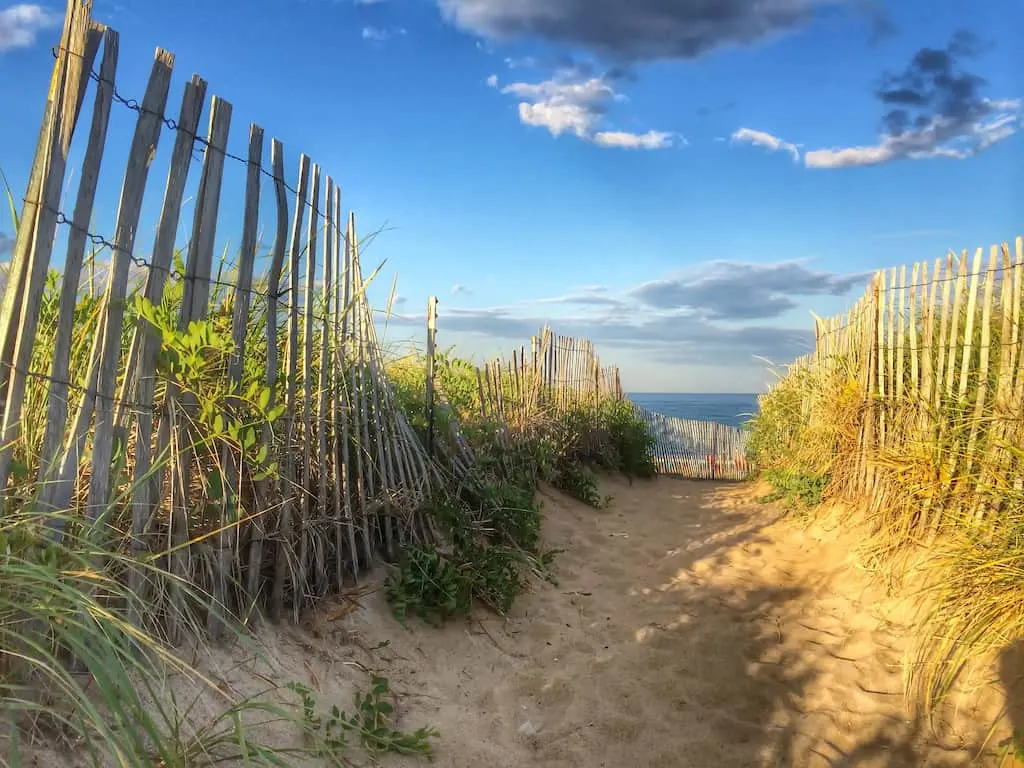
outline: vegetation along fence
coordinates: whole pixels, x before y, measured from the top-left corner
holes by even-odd
[[[1018,237],[1013,255],[1007,244],[960,255],[876,273],[862,299],[845,315],[817,321],[815,352],[797,361],[762,403],[762,409],[791,410],[787,428],[762,440],[761,453],[779,456],[802,454],[809,464],[815,451],[829,463],[822,467],[836,492],[870,496],[873,510],[890,519],[878,521],[881,527],[895,522],[903,532],[932,536],[967,519],[978,523],[996,514],[1009,500],[1008,493],[1024,488],[1022,409],[1024,405],[1024,357],[1021,334],[1021,306],[1024,289],[1024,249]]]
[[[543,328],[540,334],[532,337],[529,351],[525,346],[513,351],[510,360],[495,359],[477,370],[482,417],[513,425],[519,419],[528,418],[542,406],[559,413],[594,404],[605,398],[623,399],[618,367],[603,366],[593,344],[589,340],[557,335],[549,328]]]
[[[7,504],[32,497],[43,509],[70,510],[88,523],[104,520],[127,538],[134,553],[163,552],[167,568],[182,580],[199,585],[230,611],[263,604],[275,618],[364,569],[378,545],[391,554],[400,540],[430,541],[432,524],[416,511],[441,475],[393,402],[365,295],[354,217],[343,215],[339,187],[304,155],[299,157],[296,185],[287,184],[282,142],[271,140],[268,163],[263,130],[251,124],[246,157],[227,152],[232,106],[216,95],[210,100],[208,132],[198,133],[208,84],[196,75],[186,84],[177,118],[166,117],[174,55],[158,49],[141,103],[117,93],[118,33],[93,21],[89,5],[70,0],[0,311],[0,392],[3,404],[0,484]],[[113,104],[137,112],[112,235],[97,234],[103,219],[93,213]],[[237,264],[213,259],[228,160],[245,166],[244,204],[235,213],[242,232]],[[174,143],[152,252],[144,259],[136,242],[152,161],[163,132]],[[91,119],[71,215],[59,210],[76,128],[83,113]],[[262,183],[269,178],[274,203],[268,227],[275,233],[267,272],[255,274]],[[188,246],[180,251],[174,244],[196,150],[202,154]],[[79,290],[83,270],[105,256],[106,285],[101,295]],[[50,268],[58,226],[67,228],[61,279]],[[155,604],[184,600],[172,590],[150,596]],[[150,589],[147,579],[133,573],[134,589]],[[52,535],[59,538],[63,525],[55,516]]]
[[[496,359],[475,370],[480,418],[526,434],[545,423],[549,416],[562,416],[573,410],[599,406],[604,402],[621,402],[626,400],[617,367],[603,366],[592,342],[556,334],[548,327],[531,338],[531,344],[513,351],[509,359]],[[675,418],[634,406],[633,410],[646,424],[654,441],[648,452],[659,474],[696,479],[745,479],[752,473],[746,454],[747,433],[743,430],[719,423]],[[433,301],[428,316],[428,348],[433,350],[432,334],[437,325]],[[433,368],[428,362],[428,389],[434,391]],[[450,442],[461,446],[465,441]]]

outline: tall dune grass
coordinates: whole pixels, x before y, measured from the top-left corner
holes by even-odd
[[[230,387],[227,372],[235,295],[223,285],[213,285],[207,318],[179,329],[182,283],[169,280],[160,304],[152,307],[142,298],[146,274],[136,273],[131,280],[122,335],[122,367],[118,377],[119,405],[131,416],[136,396],[125,364],[136,328],[155,327],[162,339],[155,398],[159,409],[172,385],[196,404],[183,424],[193,465],[186,535],[169,538],[169,511],[162,505],[144,533],[145,548],[132,548],[133,429],[115,452],[111,501],[94,524],[83,513],[90,469],[88,459],[80,464],[70,510],[49,510],[40,506],[42,452],[61,289],[59,272],[50,271],[43,294],[21,421],[0,530],[0,766],[39,765],[65,749],[94,766],[182,768],[235,762],[242,765],[285,766],[313,758],[327,765],[352,765],[350,744],[428,754],[427,731],[406,735],[386,727],[388,704],[382,700],[363,712],[375,722],[344,726],[358,735],[353,742],[341,733],[327,734],[317,713],[282,682],[260,695],[239,700],[208,679],[181,653],[182,643],[200,643],[212,620],[240,639],[246,615],[232,617],[211,594],[209,578],[217,553],[212,542],[221,534],[241,535],[262,480],[276,482],[288,448],[279,424],[281,406],[269,406],[266,388],[266,301],[256,297],[250,308],[241,388]],[[105,250],[88,253],[86,280],[75,307],[70,360],[69,414],[71,421],[86,385],[104,305]],[[317,291],[310,334],[316,361],[333,340],[322,333],[325,296]],[[223,702],[218,715],[197,723],[190,709],[201,698]],[[174,471],[179,450],[158,457],[152,473],[165,478]],[[226,482],[225,455],[239,456],[241,473],[234,488]],[[319,372],[300,368],[295,373],[299,389],[309,375],[317,403]],[[267,742],[270,725],[294,735],[291,745]],[[232,267],[224,253],[215,274],[221,284],[233,281]],[[270,451],[257,450],[253,439],[269,426]],[[192,559],[190,572],[171,571],[177,557]],[[171,678],[183,680],[192,693],[179,699]],[[283,359],[286,327],[279,321],[279,359]],[[174,269],[184,274],[181,252],[174,255]],[[256,279],[255,291],[266,291],[266,282]],[[307,331],[300,313],[298,338]],[[16,228],[17,210],[7,189]]]
[[[906,692],[911,701],[931,716],[968,669],[989,666],[995,655],[1024,636],[1024,424],[1020,417],[1022,404],[1009,394],[1006,377],[1013,377],[1012,309],[1000,303],[1000,288],[988,316],[980,305],[971,317],[963,306],[957,316],[942,308],[950,328],[959,328],[954,357],[939,343],[938,320],[930,340],[921,317],[916,321],[920,361],[930,363],[935,374],[930,390],[913,386],[910,356],[904,357],[902,396],[893,395],[898,370],[887,366],[899,357],[883,346],[880,351],[888,373],[886,398],[866,392],[867,360],[862,354],[806,359],[785,373],[761,402],[760,412],[752,423],[751,449],[769,479],[781,484],[820,483],[822,501],[840,502],[871,534],[865,545],[889,573],[911,590],[918,607],[914,631],[916,645],[905,667]],[[918,578],[906,581],[912,563]]]

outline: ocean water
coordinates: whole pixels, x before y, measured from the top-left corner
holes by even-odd
[[[641,407],[668,416],[686,419],[717,422],[739,428],[757,412],[757,394],[683,394],[661,393],[628,393],[629,399]]]

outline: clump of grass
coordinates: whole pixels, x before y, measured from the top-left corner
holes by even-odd
[[[293,683],[287,687],[301,698],[305,733],[316,745],[313,751],[315,756],[337,763],[352,746],[354,742],[373,758],[386,753],[423,756],[429,759],[433,757],[433,740],[441,734],[434,728],[422,727],[410,732],[393,729],[390,723],[394,710],[390,700],[390,684],[387,678],[373,674],[369,692],[356,691],[354,698],[354,712],[345,712],[335,705],[324,713],[313,691],[303,684]]]
[[[341,730],[357,737],[349,743],[311,724],[300,704],[282,700],[283,685],[238,700],[225,693],[170,644],[163,630],[169,603],[148,600],[125,584],[128,572],[143,571],[151,596],[173,588],[210,612],[218,610],[209,596],[161,569],[153,558],[130,558],[110,549],[106,539],[74,517],[60,521],[65,534],[55,543],[50,535],[54,515],[26,507],[8,510],[0,524],[0,707],[7,725],[0,741],[12,766],[27,764],[38,746],[72,751],[96,767],[114,762],[127,768],[184,768],[230,762],[279,768],[310,757],[329,756],[335,765],[347,765],[359,750],[372,756],[386,751],[429,756],[434,729],[422,728],[408,734],[387,726],[389,710],[387,681],[374,680],[371,692],[357,696],[356,715],[338,714]],[[190,714],[201,697],[222,702],[222,708],[199,721]],[[271,728],[293,734],[296,746],[266,741]],[[182,703],[174,693],[173,676],[191,690],[191,702]],[[189,625],[189,636],[201,638],[202,627]],[[190,615],[177,616],[179,624],[188,624]]]
[[[167,674],[181,673],[199,689],[214,690],[214,686],[167,645],[151,605],[124,584],[123,575],[131,569],[144,569],[148,582],[156,588],[174,586],[198,600],[202,598],[192,588],[145,561],[132,560],[112,551],[76,519],[61,521],[66,533],[57,544],[48,536],[54,514],[39,514],[31,508],[9,509],[0,524],[0,676],[0,703],[9,720],[10,753],[14,756],[40,742],[75,750],[97,765],[112,757],[125,766],[149,766],[157,759],[167,766],[185,766],[190,749],[182,746],[174,713],[159,705],[166,697]],[[145,620],[140,626],[125,618],[130,613]],[[200,744],[205,751],[214,748],[209,742]]]
[[[555,487],[569,495],[595,508],[599,508],[605,505],[605,500],[601,493],[596,475],[588,467],[569,461],[565,461],[559,467],[553,482]]]
[[[936,543],[934,552],[928,559],[930,581],[921,595],[918,622],[921,628],[913,659],[906,671],[907,688],[930,715],[955,686],[962,673],[978,662],[993,659],[998,653],[1008,650],[1024,636],[1024,506],[1016,503],[999,524],[989,523],[968,527],[958,535]]]

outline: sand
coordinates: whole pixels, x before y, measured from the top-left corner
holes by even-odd
[[[660,478],[653,482],[606,481],[604,490],[614,498],[608,509],[594,510],[544,489],[546,546],[564,550],[556,560],[557,584],[535,583],[506,619],[486,613],[435,630],[414,620],[405,628],[392,618],[377,580],[322,609],[302,627],[264,629],[258,638],[271,662],[257,665],[240,649],[216,651],[202,662],[233,696],[252,693],[273,682],[300,682],[313,688],[324,706],[350,704],[354,685],[366,686],[368,670],[388,676],[397,695],[396,714],[403,728],[431,725],[440,729],[435,765],[462,768],[692,766],[880,767],[969,765],[983,731],[983,715],[966,709],[945,725],[941,740],[909,720],[901,696],[901,659],[907,640],[898,605],[857,565],[854,535],[804,525],[756,502],[750,488]],[[383,765],[419,764],[402,757],[384,759]]]

